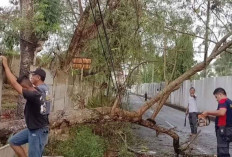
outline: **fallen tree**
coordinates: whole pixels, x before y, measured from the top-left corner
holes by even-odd
[[[216,57],[223,52],[225,52],[228,48],[232,46],[232,40],[228,40],[232,33],[229,33],[220,40],[215,46],[210,56],[206,58],[206,63],[202,62],[196,65],[192,68],[187,71],[182,75],[173,81],[168,84],[159,94],[153,97],[139,108],[137,111],[128,111],[123,109],[119,107],[119,98],[117,98],[112,107],[113,108],[105,107],[95,109],[91,109],[77,110],[79,111],[74,110],[60,111],[61,112],[52,113],[50,117],[51,125],[51,129],[62,129],[62,127],[67,127],[80,124],[81,123],[89,123],[87,122],[95,123],[103,121],[126,121],[138,124],[155,130],[158,132],[167,134],[174,139],[174,148],[176,153],[179,153],[179,138],[177,134],[171,130],[166,129],[158,126],[150,121],[144,120],[142,119],[142,115],[152,106],[156,103],[159,105],[155,106],[156,110],[155,112],[159,112],[163,104],[172,91],[176,89],[181,83],[189,78],[196,73],[202,70]],[[9,133],[15,132],[25,127],[25,125],[22,120],[17,121],[9,122],[0,124],[0,138],[9,135]],[[157,103],[160,101],[161,103]]]
[[[79,110],[75,110],[59,111],[55,112],[50,115],[50,128],[54,131],[52,132],[61,133],[66,129],[70,127],[82,124],[91,123],[103,123],[111,121],[117,121],[132,122],[130,119],[125,119],[125,117],[112,117],[112,108],[110,107],[101,107],[103,108],[87,109]],[[0,140],[5,141],[7,140],[10,135],[17,132],[22,129],[26,128],[25,121],[23,120],[14,120],[16,121],[5,122],[0,124]],[[132,121],[134,122],[133,123],[156,130],[158,136],[161,133],[165,133],[173,138],[173,143],[174,147],[178,152],[179,144],[179,138],[177,134],[173,131],[159,126],[148,120],[145,120],[141,119],[137,121]]]
[[[163,105],[166,100],[170,94],[172,92],[182,84],[182,82],[188,79],[192,76],[198,72],[203,70],[209,65],[212,60],[232,46],[231,32],[223,37],[220,41],[216,42],[215,46],[209,57],[208,57],[202,62],[197,64],[187,71],[182,75],[176,79],[168,83],[164,89],[157,95],[153,97],[139,108],[137,111],[130,111],[120,108],[119,101],[119,97],[117,97],[112,107],[105,107],[93,109],[75,110],[70,110],[55,112],[50,115],[50,126],[52,130],[61,130],[65,128],[85,123],[95,123],[111,121],[125,121],[133,123],[156,130],[157,134],[161,133],[165,133],[173,138],[173,144],[176,154],[184,153],[179,150],[179,136],[172,130],[167,129],[159,126],[155,124],[153,120],[159,112]],[[69,64],[72,57],[81,52],[84,47],[84,43],[89,39],[96,37],[97,24],[86,26],[90,11],[90,7],[86,7],[86,9],[83,14],[79,22],[68,50],[68,56],[67,63]],[[0,138],[7,137],[12,133],[14,133],[21,129],[25,128],[25,123],[22,119],[18,121],[6,122],[0,124]],[[142,117],[147,110],[153,106],[155,104],[155,110],[151,120],[147,120],[142,119]],[[97,3],[93,3],[94,5]]]

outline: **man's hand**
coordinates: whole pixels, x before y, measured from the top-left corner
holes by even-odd
[[[206,111],[201,114],[203,117],[207,117],[208,116],[208,112]]]
[[[189,109],[187,107],[185,114],[188,115],[189,113]]]
[[[2,62],[4,67],[8,66],[7,62],[7,58],[4,56],[0,56],[1,59],[2,57]]]

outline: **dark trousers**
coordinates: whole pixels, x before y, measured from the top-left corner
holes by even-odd
[[[189,113],[189,121],[192,135],[193,134],[197,134],[197,113],[196,112],[193,112]]]
[[[223,138],[223,137],[220,133],[219,129],[216,129],[217,145],[217,156],[220,157],[230,157],[229,150],[229,143],[231,142],[226,142]]]

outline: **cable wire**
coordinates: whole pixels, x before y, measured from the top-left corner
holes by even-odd
[[[110,75],[113,81],[113,76],[112,76],[110,67],[109,63],[108,59],[109,60],[107,56],[106,52],[104,48],[102,40],[99,29],[97,25],[96,15],[94,13],[92,4],[91,0],[89,0],[91,11],[93,15],[94,21],[97,28],[98,35],[99,39],[102,49],[103,55],[106,61],[107,67],[110,73]],[[115,89],[116,87],[117,92],[119,91],[118,88],[116,77],[115,72],[114,73],[114,74],[116,86]],[[113,67],[113,69],[112,72],[114,69]],[[115,84],[113,85],[115,86]]]

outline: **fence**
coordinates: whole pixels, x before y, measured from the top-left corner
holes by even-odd
[[[232,98],[232,76],[225,76],[221,77],[217,77],[207,78],[200,80],[194,80],[192,81],[188,80],[184,81],[180,88],[176,91],[172,92],[167,101],[172,104],[182,107],[187,107],[187,105],[189,94],[189,90],[192,86],[196,89],[197,101],[199,111],[209,110],[213,110],[217,108],[217,103],[213,94],[214,89],[218,87],[221,87],[225,89],[229,98]],[[149,83],[137,85],[132,86],[131,92],[134,93],[143,95],[146,91],[149,97],[150,96],[154,96],[160,91],[164,88],[164,83]]]

